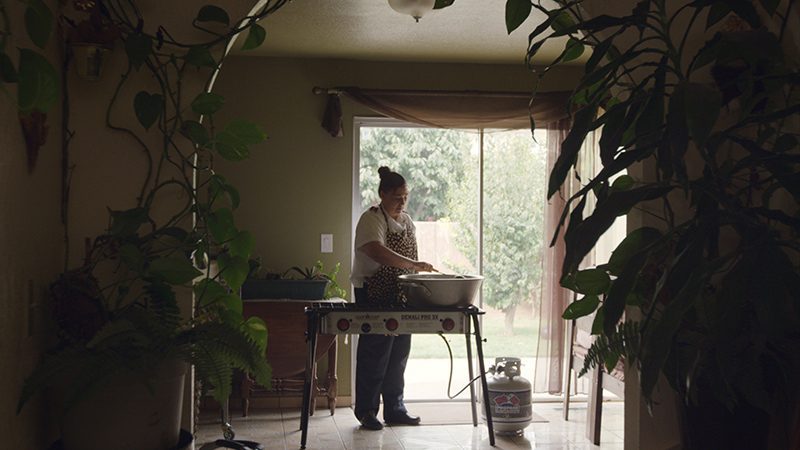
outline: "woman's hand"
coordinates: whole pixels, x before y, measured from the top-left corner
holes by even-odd
[[[431,272],[436,271],[432,265],[432,264],[426,262],[420,261],[415,261],[413,264],[413,268],[415,271],[422,272]]]

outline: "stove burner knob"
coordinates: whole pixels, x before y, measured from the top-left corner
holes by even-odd
[[[371,325],[368,323],[363,323],[361,326],[361,331],[364,333],[369,333],[371,330]]]
[[[442,321],[442,328],[446,331],[451,331],[455,328],[455,324],[454,320],[450,318],[447,318]]]
[[[386,330],[390,331],[396,331],[399,325],[397,320],[393,318],[391,318],[385,321]]]
[[[350,327],[350,321],[344,318],[338,320],[337,325],[338,330],[343,332],[348,330]]]

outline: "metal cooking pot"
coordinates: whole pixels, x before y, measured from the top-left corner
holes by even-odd
[[[483,281],[483,277],[478,275],[417,274],[399,275],[399,284],[407,298],[409,305],[420,307],[432,306],[436,307],[463,306],[471,305]]]

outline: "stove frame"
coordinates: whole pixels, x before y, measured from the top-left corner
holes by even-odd
[[[480,333],[479,316],[485,314],[483,310],[473,305],[463,307],[427,308],[405,306],[389,307],[365,307],[353,303],[337,304],[328,304],[316,303],[304,309],[307,319],[306,338],[310,357],[306,359],[305,377],[301,415],[301,450],[306,448],[308,432],[309,416],[313,414],[310,407],[313,371],[315,364],[314,358],[318,334],[389,334],[388,327],[375,326],[400,317],[425,318],[411,326],[403,327],[402,322],[395,329],[406,334],[463,334],[465,338],[470,381],[474,378],[470,335],[474,336],[477,353],[481,385],[490,445],[495,447],[495,439],[482,345],[483,340]],[[475,384],[469,383],[471,402],[473,426],[478,427]],[[352,326],[339,328],[333,324],[342,320],[363,321]],[[442,324],[442,329],[437,329],[424,321],[439,320]],[[447,320],[455,321],[456,326],[450,328],[450,323],[444,325]]]

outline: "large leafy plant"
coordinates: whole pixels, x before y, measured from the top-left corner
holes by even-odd
[[[565,39],[564,51],[538,74],[547,76],[547,68],[590,52],[583,77],[571,96],[572,125],[550,176],[548,196],[556,195],[573,173],[582,180],[582,187],[568,199],[559,224],[566,247],[561,284],[580,295],[563,313],[567,320],[596,313],[592,332],[598,336],[583,370],[598,366],[613,367],[621,357],[638,369],[643,393],[649,400],[662,373],[689,404],[708,393],[731,410],[744,403],[771,413],[795,406],[800,359],[800,288],[799,253],[800,150],[798,146],[798,82],[797,49],[789,36],[793,2],[700,0],[677,3],[660,0],[640,0],[628,14],[585,17],[580,0],[560,1],[554,8],[526,1],[507,0],[508,30],[520,25],[535,7],[548,17],[530,33],[529,63],[547,41]],[[646,226],[631,231],[604,266],[582,270],[580,264],[616,218],[634,210],[644,215]],[[599,156],[602,166],[597,174],[577,174],[580,148],[590,131],[601,129]],[[642,177],[615,176],[641,166]],[[690,40],[699,35],[704,39],[697,46]],[[640,312],[624,318],[625,309]]]
[[[192,24],[210,38],[196,42],[179,42],[164,27],[151,27],[132,1],[74,1],[75,10],[65,10],[65,23],[82,23],[73,15],[88,14],[115,29],[129,61],[107,106],[106,125],[134,143],[149,163],[138,195],[130,209],[110,211],[108,230],[87,244],[85,260],[80,267],[66,271],[51,286],[53,312],[59,326],[57,347],[48,352],[24,386],[19,408],[35,393],[48,386],[68,384],[67,407],[85,398],[87,392],[117,374],[134,372],[146,384],[157,367],[166,361],[178,359],[194,365],[197,378],[220,402],[230,396],[233,370],[249,372],[259,384],[270,385],[271,373],[265,358],[268,330],[259,318],[242,318],[242,301],[236,293],[247,276],[253,236],[235,225],[233,211],[239,206],[239,191],[214,169],[214,158],[238,161],[246,159],[252,146],[266,138],[259,126],[238,118],[222,124],[214,120],[225,101],[221,96],[207,91],[228,45],[239,32],[246,35],[242,49],[252,49],[263,43],[265,31],[257,22],[286,4],[284,0],[268,1],[251,15],[233,23],[225,10],[213,5],[202,6]],[[187,92],[188,77],[207,77],[199,92]],[[178,298],[195,295],[192,314],[180,310]],[[131,105],[118,105],[125,89],[136,91]],[[120,118],[122,110],[139,123],[133,126]]]

